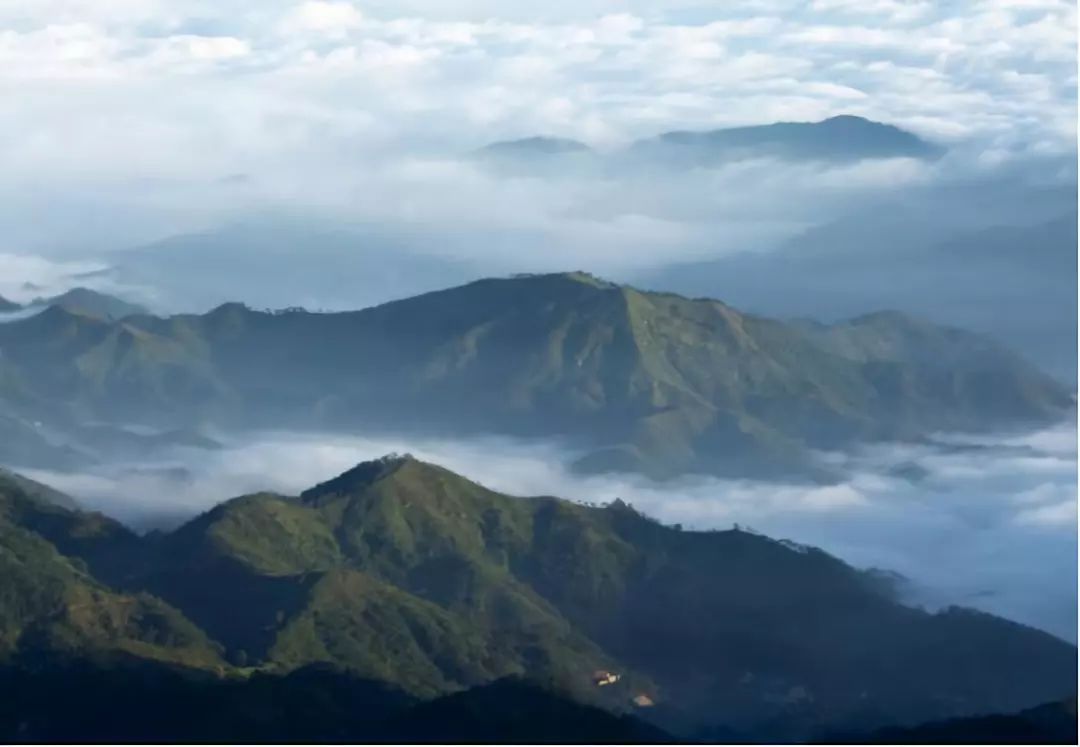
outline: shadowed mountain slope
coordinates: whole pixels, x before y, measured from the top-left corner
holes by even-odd
[[[87,656],[104,660],[127,656],[210,669],[220,669],[219,648],[181,614],[158,599],[142,592],[118,593],[95,578],[91,569],[104,570],[125,556],[138,540],[120,525],[100,515],[74,511],[57,504],[56,493],[24,479],[0,476],[0,662],[20,657],[51,656]]]
[[[1070,745],[1076,743],[1078,730],[1076,698],[1065,701],[1046,704],[1017,713],[987,715],[929,723],[907,728],[889,728],[848,738],[836,734],[826,741],[839,742],[893,744],[1061,744]]]
[[[282,676],[256,674],[248,678],[215,679],[129,661],[122,667],[104,668],[79,661],[35,670],[0,669],[0,739],[7,743],[462,743],[520,744],[525,743],[670,743],[674,738],[636,719],[580,704],[540,684],[507,679],[470,691],[422,703],[384,683],[360,679],[325,668],[311,667]],[[64,718],[55,718],[55,703],[65,703]]]

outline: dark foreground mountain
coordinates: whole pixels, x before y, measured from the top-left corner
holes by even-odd
[[[0,325],[0,401],[25,418],[145,423],[169,430],[201,425],[387,430],[450,434],[488,433],[565,438],[583,454],[578,466],[589,471],[640,471],[659,478],[686,472],[776,476],[824,475],[812,452],[878,439],[919,439],[940,431],[970,431],[1046,425],[1074,411],[1073,396],[1057,382],[986,338],[890,312],[867,315],[831,326],[787,323],[741,313],[719,301],[645,292],[576,273],[485,280],[356,312],[324,314],[295,310],[271,314],[228,303],[206,314],[158,318],[144,315],[113,322],[54,307],[30,319]]]
[[[633,717],[583,705],[538,684],[511,678],[461,693],[423,702],[383,683],[361,679],[330,668],[310,667],[280,676],[257,673],[247,677],[216,678],[140,662],[103,667],[82,661],[70,661],[45,668],[0,668],[0,741],[7,743],[415,743],[461,744],[582,743],[592,744],[663,743],[676,741],[664,732]],[[57,718],[57,704],[63,704],[63,718]]]
[[[0,313],[5,313],[17,311],[22,308],[20,304],[15,303],[1,296],[0,297]]]
[[[1077,700],[1073,698],[1066,701],[1047,704],[1013,714],[988,715],[943,721],[905,728],[888,728],[865,734],[848,737],[833,735],[826,741],[837,742],[895,744],[1059,744],[1076,745],[1078,737]]]
[[[977,611],[953,609],[932,613],[903,605],[879,574],[859,571],[821,551],[742,531],[688,532],[658,524],[619,501],[599,509],[548,497],[516,498],[495,493],[443,469],[404,456],[365,463],[296,497],[262,494],[230,500],[171,533],[137,536],[103,516],[63,508],[15,480],[0,481],[0,657],[13,672],[44,671],[64,662],[108,668],[123,666],[182,667],[205,683],[250,681],[236,696],[243,703],[261,688],[289,687],[278,677],[321,663],[415,699],[449,698],[419,707],[397,725],[405,741],[427,741],[435,724],[457,725],[460,740],[515,741],[519,722],[531,722],[534,738],[564,739],[548,722],[560,713],[581,723],[577,741],[600,741],[596,729],[634,741],[662,739],[634,721],[607,718],[562,700],[650,721],[663,731],[683,736],[739,734],[757,739],[795,739],[995,712],[1012,712],[1075,695],[1076,648],[1051,636]],[[529,695],[514,684],[474,691],[509,676],[542,682],[558,699]],[[259,702],[238,710],[258,723],[276,723]],[[344,686],[325,696],[298,695],[332,712]],[[196,687],[190,703],[214,695]],[[117,675],[116,687],[131,689],[125,675]],[[58,681],[46,674],[45,691]]]

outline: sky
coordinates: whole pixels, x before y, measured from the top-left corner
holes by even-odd
[[[0,96],[19,105],[0,107],[0,218],[6,227],[0,254],[98,253],[226,221],[244,211],[281,208],[327,212],[356,219],[444,225],[456,231],[480,224],[539,234],[562,262],[585,252],[601,268],[745,242],[756,226],[736,217],[757,213],[757,224],[779,220],[758,207],[766,195],[792,209],[791,222],[805,222],[821,211],[822,192],[843,203],[854,192],[1006,172],[1028,165],[1044,177],[1068,163],[1076,138],[1076,6],[1064,1],[747,0],[733,3],[564,0],[542,3],[307,0],[188,0],[0,0]],[[902,126],[951,148],[944,165],[886,161],[827,172],[752,164],[657,189],[642,184],[501,182],[464,165],[456,157],[494,140],[540,134],[578,138],[603,149],[668,130],[821,119],[836,114],[856,114]],[[727,217],[729,231],[700,231],[701,214]],[[474,242],[482,260],[498,258],[492,243]]]

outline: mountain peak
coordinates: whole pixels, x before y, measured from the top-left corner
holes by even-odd
[[[547,273],[521,273],[511,276],[510,280],[521,281],[534,280],[539,281],[566,281],[598,288],[615,288],[619,286],[615,283],[581,270],[574,271]]]
[[[376,459],[362,462],[334,478],[318,484],[300,494],[303,500],[313,500],[328,495],[346,495],[368,487],[390,476],[407,464],[423,464],[410,454],[401,454],[391,453]]]
[[[77,325],[81,328],[107,328],[108,321],[74,307],[63,305],[49,305],[40,312],[14,323],[11,329],[19,329],[32,330],[36,332],[47,330],[66,329],[70,325]]]
[[[206,315],[211,316],[223,316],[229,314],[241,314],[253,311],[249,306],[241,302],[231,301],[220,304],[213,309]]]
[[[826,118],[816,124],[824,124],[830,123],[839,124],[851,124],[877,126],[892,126],[883,124],[858,115],[842,114]]]
[[[94,317],[109,321],[148,313],[146,308],[111,295],[83,287],[76,287],[54,297],[36,299],[32,304],[58,307],[85,316]]]

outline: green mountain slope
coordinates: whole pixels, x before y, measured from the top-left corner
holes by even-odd
[[[153,590],[177,606],[245,661],[288,670],[315,661],[336,662],[368,678],[389,680],[412,692],[429,695],[517,674],[552,677],[584,691],[594,670],[612,667],[612,659],[576,629],[548,601],[509,571],[506,558],[489,549],[476,518],[515,526],[522,507],[513,499],[493,494],[449,472],[406,459],[365,465],[335,481],[305,494],[300,500],[260,494],[229,502],[160,540],[152,572],[134,583]]]
[[[457,692],[511,676],[544,682],[577,701],[647,718],[669,732],[725,734],[739,732],[771,739],[801,739],[829,728],[847,732],[990,712],[1010,712],[1073,694],[1076,676],[1076,649],[1050,636],[979,612],[955,609],[932,613],[902,605],[877,575],[861,572],[820,551],[742,531],[686,532],[661,525],[620,502],[598,509],[548,497],[517,498],[490,491],[452,472],[405,456],[365,463],[296,497],[258,493],[229,501],[172,532],[138,537],[109,519],[44,502],[11,482],[0,482],[0,655],[10,663],[43,667],[62,657],[157,662],[239,678],[288,675],[322,663],[425,699]]]
[[[173,603],[249,665],[284,671],[315,661],[334,662],[362,676],[388,680],[420,696],[447,692],[511,674],[551,679],[578,697],[625,709],[633,696],[643,694],[660,703],[671,724],[704,721],[791,739],[830,722],[871,723],[913,722],[953,714],[1011,710],[1070,693],[1075,674],[1075,648],[1042,633],[976,612],[955,609],[933,614],[900,605],[877,580],[821,552],[743,532],[684,532],[657,524],[622,503],[595,509],[552,498],[514,498],[494,493],[443,469],[405,457],[367,463],[294,499],[260,494],[228,502],[162,540],[148,576],[134,582]],[[591,679],[597,670],[618,672],[623,678],[611,688],[596,688]]]
[[[35,502],[56,506],[74,511],[79,509],[78,503],[69,495],[38,482],[6,469],[0,468],[0,489],[8,493],[22,495]]]
[[[43,653],[108,659],[126,656],[212,669],[221,665],[216,646],[199,630],[174,609],[145,593],[121,594],[111,589],[92,576],[90,567],[107,566],[136,540],[126,529],[100,515],[75,512],[52,502],[54,495],[29,482],[0,475],[0,661],[39,656]]]
[[[718,301],[649,293],[573,273],[482,281],[357,312],[324,314],[302,312],[260,313],[232,303],[201,316],[133,317],[115,324],[54,309],[32,319],[0,326],[0,339],[13,381],[33,394],[30,402],[64,403],[70,411],[99,419],[143,421],[170,427],[203,423],[408,430],[459,434],[477,432],[568,437],[584,454],[579,466],[588,470],[634,470],[662,478],[687,471],[770,476],[819,474],[809,450],[840,447],[863,440],[917,438],[932,432],[1027,426],[1052,422],[1073,410],[1075,401],[1063,387],[1014,355],[979,336],[889,313],[864,316],[830,328],[745,315]]]

